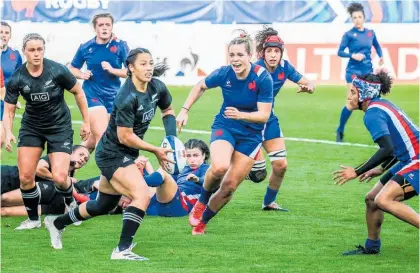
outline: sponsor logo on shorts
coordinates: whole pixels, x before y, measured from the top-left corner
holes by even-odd
[[[144,123],[149,121],[152,120],[153,116],[154,118],[154,110],[152,107],[152,109],[144,113],[143,116],[142,122]]]
[[[43,188],[46,189],[48,189],[48,185],[47,184],[43,184]]]
[[[137,111],[140,111],[144,109],[143,105],[140,105],[140,107],[138,107]]]
[[[31,94],[31,100],[34,101],[48,101],[50,100],[49,95],[47,92],[42,92],[44,93],[35,93]]]
[[[131,160],[127,157],[124,157],[123,162],[124,163],[128,162],[129,161]]]
[[[68,142],[64,142],[62,146],[60,147],[71,150],[70,145],[72,143]]]

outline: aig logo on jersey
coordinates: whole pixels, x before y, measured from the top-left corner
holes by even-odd
[[[152,120],[152,119],[154,116],[154,110],[152,107],[152,109],[144,113],[143,116],[142,122],[145,123],[143,122],[147,122],[151,120]]]
[[[43,92],[41,93],[35,93],[31,94],[31,100],[34,101],[40,101],[38,102],[48,101],[50,100],[49,95],[47,92]]]

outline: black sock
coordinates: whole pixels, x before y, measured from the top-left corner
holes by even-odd
[[[74,200],[74,198],[72,194],[73,192],[73,184],[71,183],[69,188],[64,190],[57,187],[57,185],[55,185],[56,189],[57,192],[61,194],[64,198],[64,201],[67,206],[69,206]]]
[[[119,243],[118,246],[119,251],[121,251],[125,250],[129,248],[133,240],[133,238],[143,219],[145,215],[145,211],[142,210],[132,206],[128,206],[123,215],[123,225]]]
[[[39,219],[38,212],[38,207],[40,198],[40,194],[38,189],[35,185],[32,189],[26,190],[20,189],[23,200],[28,216],[30,220],[37,220]]]
[[[61,215],[55,219],[54,224],[55,227],[60,230],[64,229],[67,226],[76,222],[87,220],[80,215],[79,207],[75,208],[76,209],[71,210],[65,214]]]

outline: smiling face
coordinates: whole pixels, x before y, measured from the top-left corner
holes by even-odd
[[[231,66],[237,76],[240,77],[244,75],[249,68],[250,66],[251,54],[248,53],[246,49],[246,45],[247,44],[244,43],[240,44],[234,44],[229,46],[229,55],[228,59]]]
[[[132,73],[132,77],[136,77],[140,82],[150,82],[152,78],[154,69],[154,62],[151,55],[148,53],[140,53],[136,55],[136,58],[133,64],[129,64],[128,67]]]

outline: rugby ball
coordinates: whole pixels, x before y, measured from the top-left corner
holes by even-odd
[[[186,159],[186,154],[184,145],[181,140],[174,136],[168,136],[166,137],[165,137],[161,144],[162,149],[163,148],[170,148],[175,152],[171,152],[167,153],[167,158],[175,162],[175,164],[173,163],[165,162],[163,168],[167,172],[172,175],[177,175],[182,172],[187,162]]]

